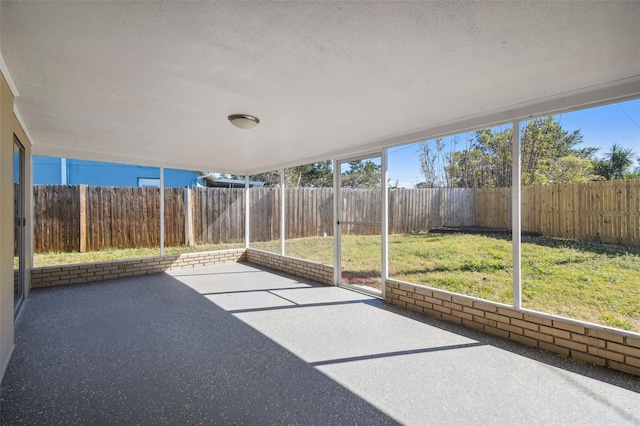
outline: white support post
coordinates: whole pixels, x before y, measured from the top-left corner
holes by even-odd
[[[283,257],[285,254],[285,227],[286,223],[285,218],[285,170],[280,168],[280,178],[281,182],[280,195],[280,234],[281,244],[280,253]]]
[[[381,272],[381,278],[382,282],[381,287],[381,294],[384,299],[386,295],[386,281],[388,278],[388,270],[389,266],[388,259],[388,183],[388,149],[383,149],[381,156],[381,189],[382,193],[381,200],[382,204],[381,231],[382,255]]]
[[[165,207],[164,188],[165,190],[164,183],[164,167],[160,167],[160,256],[165,256]]]
[[[339,224],[341,212],[340,178],[339,162],[335,160],[332,160],[333,172],[333,185],[334,189],[333,198],[333,217],[334,239],[334,285],[339,285],[341,280],[341,250],[340,246],[341,242],[341,228]]]
[[[245,248],[248,249],[250,244],[250,194],[249,189],[250,191],[249,175],[245,175]]]
[[[512,225],[513,275],[513,307],[520,310],[522,306],[522,287],[521,264],[521,165],[520,134],[519,121],[514,121],[512,126],[512,198],[511,203],[512,215],[511,219]]]

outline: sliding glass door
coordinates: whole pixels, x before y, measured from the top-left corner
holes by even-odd
[[[25,259],[24,252],[25,230],[25,224],[26,224],[24,203],[25,199],[24,192],[24,148],[18,139],[14,137],[14,149],[13,153],[14,173],[14,268],[14,313],[17,314],[24,298],[24,281]]]

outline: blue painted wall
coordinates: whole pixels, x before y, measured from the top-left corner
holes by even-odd
[[[159,179],[160,168],[81,160],[67,159],[67,184],[71,185],[84,184],[95,186],[125,186],[134,187],[139,186],[139,178]],[[33,156],[33,184],[62,184],[61,159],[52,157]],[[195,187],[198,173],[193,171],[170,169],[165,169],[165,187]]]
[[[61,184],[61,159],[57,158],[40,156],[33,156],[33,184]]]

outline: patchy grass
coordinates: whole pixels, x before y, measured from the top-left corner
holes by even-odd
[[[530,309],[634,331],[640,331],[640,247],[627,247],[597,243],[572,241],[539,237],[524,237],[522,247],[523,306]],[[509,237],[497,235],[442,234],[412,234],[408,235],[392,235],[389,240],[390,274],[392,278],[509,304],[512,300],[512,245]],[[345,236],[343,242],[343,271],[372,280],[380,278],[380,236]],[[35,255],[35,264],[41,266],[68,263],[92,262],[159,255],[157,249],[113,250],[89,253],[74,253]],[[286,241],[286,255],[328,264],[333,264],[333,237],[317,237]],[[225,245],[167,248],[167,254],[243,247],[238,244]],[[279,253],[280,241],[253,243],[254,248]]]
[[[353,235],[344,237],[342,248],[342,276],[343,282],[363,285],[380,290],[381,286],[381,246],[380,237],[370,236],[359,236]],[[331,265],[333,265],[333,236],[286,240],[285,255]],[[252,248],[276,253],[280,253],[280,240],[275,241],[250,243]]]
[[[98,251],[82,253],[75,252],[69,253],[59,253],[55,252],[39,254],[34,254],[34,267],[41,267],[68,264],[86,263],[149,257],[159,256],[160,251],[158,246],[153,248],[119,249],[109,249]],[[244,243],[231,244],[203,245],[189,247],[185,246],[169,247],[165,247],[165,254],[170,255],[194,252],[199,252],[232,249],[244,247]]]
[[[640,331],[640,247],[628,247],[606,244],[555,239],[540,237],[523,237],[522,249],[523,305],[526,308],[634,331]],[[401,280],[508,304],[512,304],[512,245],[509,237],[497,235],[441,234],[390,235],[389,244],[390,277]],[[344,251],[343,270],[366,276],[372,273],[379,276],[379,261],[380,238],[376,236],[345,236],[343,242]],[[286,255],[332,264],[333,240],[331,236],[286,241]],[[278,252],[279,244],[272,246],[263,242],[263,247]]]

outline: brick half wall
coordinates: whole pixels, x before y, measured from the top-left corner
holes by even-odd
[[[246,261],[246,249],[231,250],[163,256],[80,264],[49,267],[41,267],[33,268],[31,272],[31,288],[36,288],[83,283],[116,278],[151,274],[164,272],[169,270],[207,266],[222,263]]]
[[[561,319],[531,311],[518,310],[510,306],[458,295],[393,280],[386,280],[386,301],[394,305],[460,324],[532,346],[590,363],[607,367],[640,376],[640,335],[575,321]]]
[[[333,285],[333,268],[332,266],[310,261],[289,257],[254,249],[247,249],[247,262],[256,264],[288,273],[292,275],[304,278],[321,283],[329,285]]]

